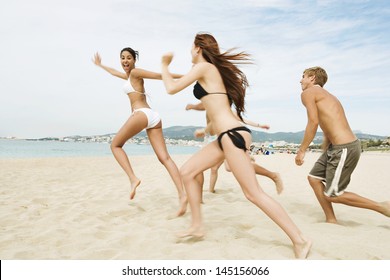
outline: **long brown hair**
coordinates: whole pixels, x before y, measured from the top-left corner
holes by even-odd
[[[247,64],[251,61],[249,54],[244,52],[232,53],[234,49],[230,49],[221,54],[217,41],[212,35],[205,33],[198,33],[195,38],[194,42],[195,46],[200,47],[202,50],[203,57],[210,63],[216,66],[222,77],[225,88],[226,88],[230,103],[234,104],[238,117],[242,120],[241,113],[245,111],[245,97],[246,89],[249,85],[246,76],[235,64]]]

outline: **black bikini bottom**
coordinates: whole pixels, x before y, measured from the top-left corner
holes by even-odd
[[[242,127],[237,127],[226,131],[221,133],[217,138],[219,146],[223,151],[221,140],[224,135],[227,134],[237,148],[242,149],[246,152],[248,150],[246,147],[245,139],[236,131],[246,131],[250,133],[251,133],[251,130],[244,126],[240,126]]]

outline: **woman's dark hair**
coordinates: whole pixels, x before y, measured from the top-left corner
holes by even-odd
[[[230,49],[223,53],[220,53],[219,47],[217,41],[212,35],[205,33],[198,33],[195,38],[194,42],[195,46],[200,47],[202,50],[203,57],[210,63],[216,66],[222,77],[231,105],[234,104],[238,116],[242,121],[242,117],[241,113],[245,111],[245,97],[246,89],[249,85],[245,74],[234,64],[246,64],[250,63],[250,55],[244,52],[236,53],[231,53],[235,49]],[[236,63],[232,63],[233,60]]]
[[[138,51],[136,51],[129,47],[125,47],[127,48],[122,49],[120,53],[121,56],[124,51],[128,51],[133,57],[135,61],[138,59],[139,55]]]

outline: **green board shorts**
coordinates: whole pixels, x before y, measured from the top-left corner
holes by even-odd
[[[314,165],[312,169],[309,173],[309,176],[326,182],[324,193],[327,196],[338,196],[342,194],[347,187],[350,181],[352,173],[357,165],[360,157],[361,149],[360,141],[358,139],[350,143],[338,145],[330,145],[328,149],[323,153]]]

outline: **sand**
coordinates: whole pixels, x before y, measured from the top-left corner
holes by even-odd
[[[202,241],[186,240],[177,240],[174,234],[188,228],[190,221],[189,211],[182,217],[174,218],[178,205],[176,190],[167,172],[154,155],[134,157],[130,159],[137,174],[142,180],[134,200],[129,201],[129,184],[126,176],[113,157],[18,159],[0,159],[0,259],[11,260],[78,260],[82,259],[101,260],[114,259],[179,260],[288,260],[294,258],[290,240],[270,219],[247,200],[232,175],[221,167],[215,193],[208,193],[209,170],[205,174],[207,183],[204,189],[204,203],[202,210],[206,235]],[[257,163],[271,170],[280,172],[286,188],[281,195],[277,195],[273,182],[266,178],[257,176],[264,190],[281,203],[301,230],[314,241],[308,260],[363,260],[390,259],[390,218],[372,211],[337,204],[334,209],[341,225],[328,224],[324,222],[324,215],[305,177],[319,155],[319,153],[307,153],[304,165],[299,167],[294,164],[294,154],[280,154],[255,156]],[[390,153],[363,153],[348,190],[378,201],[390,200]],[[180,167],[191,155],[172,155],[174,160]]]

